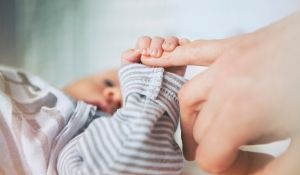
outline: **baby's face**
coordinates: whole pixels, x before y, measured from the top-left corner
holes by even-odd
[[[64,88],[64,91],[71,96],[78,100],[82,100],[90,104],[97,106],[99,110],[107,113],[112,114],[119,108],[121,107],[122,98],[121,95],[120,86],[118,78],[117,69],[113,69],[106,71],[100,73],[83,78],[72,83]]]

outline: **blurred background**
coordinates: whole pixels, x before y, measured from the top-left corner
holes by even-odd
[[[249,1],[233,0],[118,0],[11,0],[0,0],[0,63],[24,69],[40,76],[58,87],[62,87],[74,79],[106,69],[120,66],[120,55],[126,49],[134,47],[136,39],[141,35],[158,36],[174,35],[191,39],[216,39],[250,32],[288,15],[298,9],[300,4],[299,0],[253,0]],[[201,174],[191,162],[186,167],[183,174]],[[189,67],[187,77],[191,78],[202,69],[196,67]]]

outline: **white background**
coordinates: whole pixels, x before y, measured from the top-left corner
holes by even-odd
[[[71,80],[82,76],[115,66],[119,66],[120,55],[124,50],[134,46],[137,37],[143,35],[158,36],[175,35],[192,39],[212,39],[225,37],[252,31],[282,17],[287,15],[299,8],[299,0],[251,0],[247,1],[235,0],[87,0],[83,1],[75,0],[55,0],[49,1],[29,0],[23,1],[19,0],[17,4],[18,6],[18,51],[24,68],[40,75],[58,86],[62,86]]]
[[[251,0],[247,1],[237,0],[86,0],[82,1],[76,0],[53,0],[49,1],[31,0],[17,0],[17,35],[16,39],[18,56],[17,63],[23,68],[43,77],[57,86],[62,87],[74,79],[106,69],[119,66],[120,56],[123,50],[133,47],[138,36],[144,35],[159,36],[175,35],[192,39],[212,39],[221,38],[253,31],[287,15],[299,8],[299,0]],[[188,164],[185,173],[197,174],[194,166]],[[191,77],[201,69],[195,68],[189,68],[188,77]]]

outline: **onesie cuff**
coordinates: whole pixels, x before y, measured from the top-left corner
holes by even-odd
[[[179,107],[177,94],[182,85],[188,80],[182,77],[172,73],[165,71],[164,68],[151,68],[141,64],[131,64],[125,66],[119,70],[119,75],[121,84],[121,88],[123,97],[123,104],[126,104],[127,99],[129,95],[133,93],[137,93],[145,96],[146,98],[163,103],[169,107],[169,103],[171,103],[171,106],[178,109]]]

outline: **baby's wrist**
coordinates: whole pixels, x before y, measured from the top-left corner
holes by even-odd
[[[156,100],[160,97],[162,97],[171,101],[177,101],[177,93],[181,87],[186,81],[184,78],[176,74],[167,71],[163,68],[150,68],[144,65],[140,64],[132,64],[123,67],[119,72],[123,97],[123,103],[126,104],[126,97],[132,93],[138,93],[144,95],[148,98]]]

